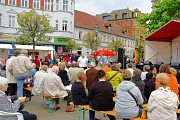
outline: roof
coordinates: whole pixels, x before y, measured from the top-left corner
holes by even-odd
[[[79,27],[89,29],[94,30],[95,25],[98,24],[99,26],[99,31],[104,32],[111,34],[116,35],[127,38],[131,39],[135,39],[134,38],[123,34],[121,31],[120,26],[114,23],[101,19],[100,19],[95,16],[93,16],[84,12],[79,11],[75,10],[75,27]],[[107,29],[107,25],[108,25],[111,24],[111,26],[112,26],[110,30]]]
[[[173,20],[167,23],[163,26],[157,30],[145,39],[148,41],[158,41],[171,42],[171,41],[179,36],[180,36],[180,21],[176,20]]]
[[[112,12],[116,14],[119,12],[123,13],[127,13],[129,9],[127,9],[129,8],[125,9],[113,10]]]

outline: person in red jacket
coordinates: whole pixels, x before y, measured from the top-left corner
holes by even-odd
[[[64,62],[71,62],[71,58],[68,56],[68,53],[64,59]]]
[[[39,71],[40,63],[41,62],[38,58],[38,56],[35,56],[35,58],[34,62],[36,65],[36,70]]]

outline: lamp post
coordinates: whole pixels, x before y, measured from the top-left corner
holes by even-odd
[[[95,51],[97,51],[98,38],[99,27],[98,24],[96,24],[94,30],[95,30],[96,40],[96,46]]]

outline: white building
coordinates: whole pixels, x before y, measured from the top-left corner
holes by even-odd
[[[133,54],[135,47],[135,42],[134,38],[132,38],[126,35],[122,34],[121,30],[118,28],[121,28],[117,25],[112,23],[105,20],[99,19],[95,16],[93,16],[89,14],[79,11],[75,10],[75,24],[74,37],[77,43],[80,44],[81,48],[79,51],[81,51],[82,54],[84,54],[88,56],[91,54],[91,50],[87,48],[83,45],[83,43],[82,39],[85,34],[90,31],[94,31],[94,28],[97,23],[99,26],[99,31],[98,35],[100,35],[102,40],[101,46],[97,49],[108,49],[108,44],[111,40],[112,38],[117,39],[118,39],[122,40],[125,50],[125,55],[131,58],[133,58]]]
[[[65,48],[65,43],[66,45],[67,41],[73,38],[74,26],[74,13],[75,1],[73,0],[0,0],[0,36],[1,34],[0,41],[8,40],[7,41],[15,39],[14,33],[16,33],[16,28],[20,27],[19,26],[17,22],[17,13],[22,13],[27,12],[34,8],[37,13],[41,15],[45,15],[50,22],[50,23],[56,30],[52,33],[49,35],[53,37],[52,38],[51,42],[56,44],[58,44],[54,46],[57,51],[59,46]],[[8,36],[9,37],[4,37],[4,36]]]

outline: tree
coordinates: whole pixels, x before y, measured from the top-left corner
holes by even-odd
[[[112,38],[111,41],[110,43],[109,41],[108,48],[117,54],[118,50],[118,48],[122,48],[123,47],[123,43],[120,39],[116,39]]]
[[[35,45],[40,41],[48,41],[52,38],[49,36],[47,36],[47,33],[49,33],[53,31],[54,29],[50,24],[48,20],[44,15],[39,15],[33,8],[31,11],[20,14],[17,15],[17,21],[20,27],[17,29],[17,33],[18,37],[16,41],[17,43],[24,44],[32,43],[33,45],[33,52],[35,49]]]
[[[78,50],[76,49],[80,48],[79,44],[77,44],[75,40],[69,40],[66,46],[66,48],[71,52],[74,50]]]
[[[101,44],[101,38],[102,37],[98,36],[97,44],[96,41],[96,37],[95,32],[91,31],[87,33],[83,36],[83,44],[85,44],[85,47],[89,48],[90,50],[91,48],[91,53],[92,53],[94,49],[95,51],[96,47],[98,48]]]
[[[144,27],[148,29],[148,35],[156,30],[168,22],[173,19],[177,19],[180,18],[180,0],[162,0],[162,2],[159,2],[153,6],[156,8],[150,13],[146,14],[144,14],[142,18],[137,19]]]

